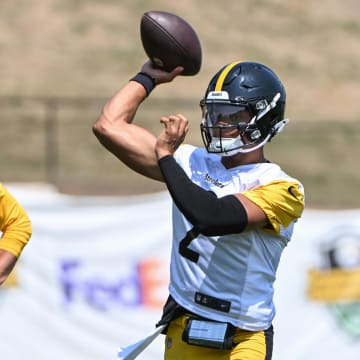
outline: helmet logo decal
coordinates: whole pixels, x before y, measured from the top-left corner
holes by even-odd
[[[207,99],[225,100],[229,100],[229,96],[228,92],[224,91],[212,91],[207,95]]]
[[[222,87],[226,77],[231,70],[238,64],[241,62],[233,62],[225,67],[223,71],[221,73],[216,83],[215,87],[215,91],[221,91]]]

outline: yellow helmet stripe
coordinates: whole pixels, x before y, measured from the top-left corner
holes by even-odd
[[[218,78],[218,79],[215,86],[215,91],[221,91],[224,81],[229,72],[238,64],[241,62],[239,61],[235,62],[234,62],[226,66]]]

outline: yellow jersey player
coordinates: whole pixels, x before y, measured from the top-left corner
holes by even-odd
[[[284,118],[286,95],[283,84],[274,72],[265,65],[254,62],[236,62],[225,65],[213,77],[200,103],[202,111],[201,132],[206,149],[183,144],[189,126],[187,118],[181,114],[165,116],[159,120],[165,126],[158,137],[133,122],[137,109],[154,88],[160,84],[173,81],[183,70],[179,66],[171,72],[163,71],[146,62],[139,73],[120,89],[105,105],[101,115],[93,126],[93,131],[103,145],[134,171],[153,179],[165,182],[173,201],[173,233],[170,272],[169,297],[164,307],[163,315],[158,325],[166,325],[165,360],[208,360],[212,359],[251,360],[270,360],[272,356],[273,332],[272,322],[275,314],[273,299],[275,277],[281,254],[291,238],[294,225],[304,209],[304,188],[298,180],[288,175],[277,165],[267,160],[264,154],[264,146],[288,123]]]
[[[31,222],[26,212],[16,199],[11,195],[4,185],[0,184],[0,230],[2,234],[0,241],[0,285],[6,280],[16,263],[24,247],[28,242],[32,233],[32,229]]]

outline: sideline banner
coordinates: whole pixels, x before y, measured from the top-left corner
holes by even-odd
[[[12,282],[0,288],[0,353],[2,359],[17,360],[27,358],[41,360],[115,360],[120,347],[127,346],[146,336],[154,330],[167,296],[167,290],[171,235],[171,202],[167,193],[128,197],[73,197],[59,194],[51,188],[42,186],[6,185],[30,214],[33,225],[33,236],[13,274]],[[277,315],[275,321],[274,360],[299,360],[338,359],[340,353],[343,359],[357,359],[360,352],[360,287],[359,280],[360,258],[360,210],[334,212],[307,210],[297,225],[294,238],[285,251],[279,267],[275,299],[277,307]],[[158,360],[162,358],[164,337],[160,335],[137,359]]]

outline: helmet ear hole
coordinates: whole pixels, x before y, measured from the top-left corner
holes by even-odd
[[[250,134],[249,136],[252,141],[255,141],[261,138],[261,133],[259,129],[255,129],[257,130],[253,130]]]

